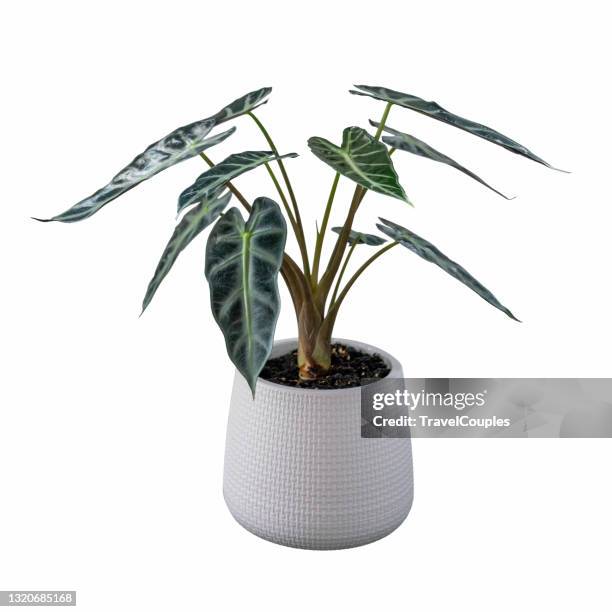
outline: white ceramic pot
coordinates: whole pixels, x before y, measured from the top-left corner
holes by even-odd
[[[224,473],[224,496],[230,512],[240,524],[255,535],[278,544],[307,549],[339,549],[364,545],[386,536],[398,527],[409,513],[413,497],[411,439],[361,439],[360,387],[338,390],[305,390],[258,380],[255,401],[244,378],[237,372],[234,383],[227,432]],[[390,355],[373,346],[349,340],[336,340],[363,351],[381,355],[391,367],[389,377],[398,378],[403,376],[400,363]],[[294,339],[276,342],[271,356],[278,356],[295,348],[297,343]]]

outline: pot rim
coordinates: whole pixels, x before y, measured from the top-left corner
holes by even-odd
[[[362,385],[355,387],[350,387],[339,389],[315,389],[309,388],[305,389],[276,383],[258,377],[256,390],[261,387],[296,395],[307,395],[316,394],[317,396],[334,395],[342,393],[361,393],[361,389],[370,385]],[[349,339],[333,337],[331,342],[338,342],[346,344],[354,348],[370,354],[375,353],[381,356],[391,370],[385,378],[386,379],[402,377],[402,368],[400,362],[392,355],[374,345],[364,342]],[[275,340],[271,354],[280,354],[284,351],[293,349],[297,347],[298,339],[294,337]]]

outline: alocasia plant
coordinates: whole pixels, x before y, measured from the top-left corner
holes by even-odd
[[[331,361],[331,339],[338,312],[353,284],[374,261],[399,244],[445,271],[511,318],[518,320],[487,288],[432,244],[401,225],[381,218],[377,227],[384,237],[353,230],[353,220],[368,190],[377,192],[411,205],[390,158],[397,151],[407,152],[451,166],[505,198],[502,194],[458,162],[415,137],[387,126],[390,109],[394,106],[410,109],[458,128],[546,166],[551,166],[520,144],[493,129],[451,113],[435,103],[386,88],[360,85],[350,92],[385,102],[381,120],[369,122],[376,129],[374,135],[359,127],[345,127],[340,146],[320,137],[309,138],[308,145],[313,154],[336,171],[310,258],[298,202],[283,159],[296,157],[296,153],[280,154],[264,125],[253,111],[266,102],[272,88],[262,88],[238,99],[210,117],[178,129],[150,146],[110,180],[108,184],[49,221],[75,222],[85,219],[122,194],[174,164],[198,155],[210,166],[178,198],[179,219],[150,282],[142,305],[145,310],[182,250],[205,229],[214,223],[207,242],[205,274],[209,284],[212,312],[224,336],[230,358],[254,391],[258,377],[271,352],[280,305],[277,282],[280,271],[291,296],[297,320],[299,377],[313,380],[329,372]],[[230,138],[236,127],[208,136],[215,127],[246,114],[257,124],[270,150],[235,152],[216,165],[204,151]],[[234,186],[233,179],[260,166],[266,167],[300,250],[301,266],[285,252],[287,225],[279,204],[267,197],[259,197],[252,203]],[[331,228],[337,235],[329,260],[322,266],[322,250],[332,207],[341,176],[357,183],[343,225]],[[347,281],[344,275],[356,247],[378,247]],[[227,208],[234,196],[249,215],[246,221],[237,207]],[[273,165],[278,165],[282,182],[278,177]]]

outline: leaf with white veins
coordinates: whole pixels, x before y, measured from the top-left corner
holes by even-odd
[[[385,125],[384,130],[392,136],[383,135],[382,140],[384,143],[396,149],[414,154],[435,161],[446,164],[462,172],[506,199],[514,199],[508,197],[487,183],[475,174],[451,158],[435,149],[426,143],[409,134],[398,131]],[[377,129],[380,123],[370,120],[370,124]]]
[[[312,137],[307,141],[311,150],[317,157],[337,171],[367,189],[397,198],[411,204],[401,186],[385,145],[377,141],[364,129],[357,127],[348,127],[343,132],[343,139],[340,147],[321,137]]]
[[[151,145],[122,170],[106,185],[87,198],[79,202],[64,212],[50,219],[37,219],[43,221],[75,222],[90,217],[108,203],[158,173],[180,162],[192,157],[221,142],[231,135],[236,130],[234,128],[210,138],[205,138],[215,124],[214,119],[207,119],[178,129],[159,141]]]
[[[142,306],[142,313],[146,309],[164,278],[168,273],[181,252],[190,242],[219,217],[231,199],[231,193],[228,192],[218,197],[218,192],[211,197],[203,199],[199,204],[188,211],[176,227],[161,257],[152,279],[149,284]]]
[[[209,138],[205,138],[215,126],[248,112],[264,103],[264,99],[270,94],[272,88],[262,88],[239,98],[211,117],[190,124],[177,129],[148,148],[112,178],[110,182],[90,196],[82,200],[64,212],[49,219],[36,219],[42,221],[76,222],[87,218],[118,197],[160,172],[178,163],[190,158],[223,141],[234,132],[234,128]]]
[[[211,308],[215,319],[224,335],[227,351],[232,361],[245,378],[254,394],[258,377],[270,354],[273,344],[275,328],[280,309],[280,302],[277,280],[282,261],[286,237],[286,223],[278,204],[267,198],[262,197],[256,199],[246,225],[237,208],[231,208],[219,220],[210,233],[207,245],[205,273],[210,286]]]
[[[448,111],[433,101],[428,101],[413,95],[395,91],[384,87],[377,86],[355,85],[357,89],[362,91],[349,90],[352,94],[371,97],[385,102],[389,102],[407,108],[448,124],[477,136],[517,154],[553,169],[556,169],[522,145],[497,131],[485,125],[463,118]]]
[[[429,242],[405,228],[390,221],[380,218],[381,224],[377,224],[378,229],[388,236],[427,261],[433,263],[477,293],[482,298],[514,320],[519,321],[508,308],[502,305],[492,293],[471,275],[460,265],[450,259]]]
[[[271,151],[246,151],[241,153],[233,154],[200,175],[195,182],[180,194],[178,202],[178,209],[179,213],[188,206],[204,198],[209,194],[216,191],[228,182],[240,175],[261,165],[275,160],[290,157],[297,157],[297,153],[290,153],[278,157]]]

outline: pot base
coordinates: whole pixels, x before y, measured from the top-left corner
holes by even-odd
[[[338,537],[329,536],[322,538],[312,535],[298,535],[299,529],[295,529],[292,534],[283,534],[273,529],[269,531],[248,523],[248,519],[241,518],[236,511],[231,508],[230,503],[226,500],[226,504],[232,516],[238,524],[251,533],[260,538],[276,544],[293,548],[313,550],[339,550],[360,547],[380,540],[394,532],[403,522],[409,513],[410,507],[408,508],[404,517],[394,526],[388,526],[378,532],[360,536]]]

